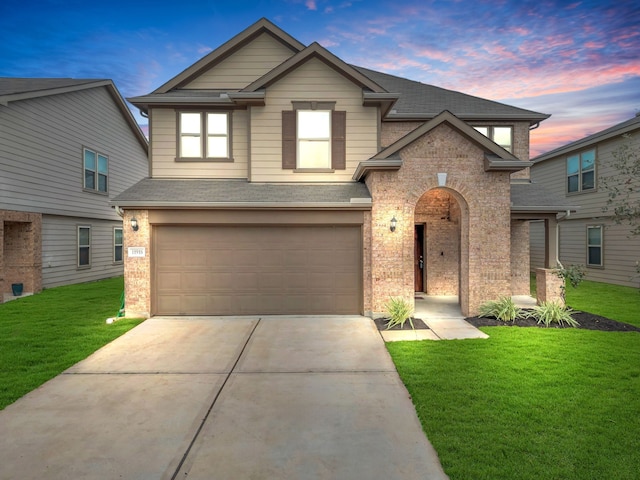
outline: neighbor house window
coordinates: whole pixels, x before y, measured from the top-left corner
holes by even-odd
[[[77,246],[78,244],[77,263],[78,267],[89,267],[91,264],[91,226],[77,226]]]
[[[340,111],[334,110],[335,102],[299,102],[295,101],[293,110],[282,112],[282,168],[303,172],[329,171],[346,169],[346,111]]]
[[[178,158],[183,159],[230,159],[230,115],[226,112],[219,113],[215,112],[179,112],[179,135]]]
[[[331,167],[331,111],[318,111],[298,110],[297,115],[297,168],[322,168],[327,169]]]
[[[113,245],[114,250],[113,253],[113,257],[114,263],[121,263],[123,260],[123,229],[119,227],[114,228]]]
[[[475,129],[492,140],[507,151],[512,152],[513,138],[513,130],[511,126],[474,126]]]
[[[595,149],[591,149],[578,154],[572,155],[567,158],[567,189],[568,193],[595,190],[595,164],[596,154]]]
[[[599,267],[603,266],[603,227],[600,225],[596,226],[587,226],[587,265]]]
[[[83,185],[85,190],[94,191],[104,193],[108,192],[108,157],[105,155],[90,149],[84,147],[83,152],[84,184]]]

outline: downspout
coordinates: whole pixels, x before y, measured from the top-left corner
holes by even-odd
[[[556,264],[560,266],[560,268],[564,269],[564,267],[560,261],[559,256],[559,224],[556,228],[556,238],[555,240],[556,244],[555,253],[556,251],[556,256],[555,260]],[[559,223],[560,221],[565,220],[569,218],[571,214],[571,210],[566,210],[566,212],[561,216],[558,218],[557,216],[557,222]]]

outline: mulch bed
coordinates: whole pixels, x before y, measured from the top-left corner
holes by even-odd
[[[384,318],[375,318],[374,321],[378,330],[387,330],[386,325],[390,318]],[[414,326],[416,330],[420,330],[429,329],[429,328],[421,319],[417,318],[412,318]],[[411,326],[408,320],[404,323],[404,327],[402,329],[399,324],[389,329],[390,330],[411,330]]]
[[[571,315],[580,324],[576,328],[593,330],[608,331],[640,331],[640,328],[632,325],[620,322],[604,317],[585,312],[577,311]],[[536,327],[547,328],[544,324],[538,324],[535,319],[531,318],[523,319],[518,319],[514,322],[503,322],[494,318],[474,317],[470,317],[465,319],[470,324],[477,327],[488,326],[507,326],[530,327]],[[573,328],[573,327],[566,325],[551,324],[548,328]]]

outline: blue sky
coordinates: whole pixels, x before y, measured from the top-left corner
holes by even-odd
[[[112,78],[124,97],[147,94],[262,17],[267,18],[306,45],[316,41],[347,62],[430,84],[554,115],[531,134],[533,156],[633,117],[640,109],[640,6],[636,0],[604,1],[457,0],[447,1],[316,0],[248,1],[187,0],[183,2],[114,0],[107,2],[48,0],[4,0],[0,6],[0,76],[35,77]]]

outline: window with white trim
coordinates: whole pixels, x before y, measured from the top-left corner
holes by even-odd
[[[123,228],[119,227],[115,227],[113,231],[113,259],[114,263],[123,263]]]
[[[297,110],[297,168],[319,168],[326,169],[331,168],[331,110]]]
[[[83,183],[84,190],[106,193],[108,192],[108,156],[87,148],[83,148],[83,168],[84,172]]]
[[[487,137],[506,150],[512,153],[513,139],[513,128],[510,126],[474,126],[473,128]]]
[[[91,266],[91,226],[77,226],[77,266],[80,268],[87,268]]]
[[[602,225],[596,225],[594,226],[587,226],[587,266],[596,267],[603,267],[603,232],[604,230]]]
[[[567,192],[570,193],[595,190],[596,182],[595,170],[596,158],[596,152],[594,148],[580,153],[569,156],[566,161],[567,169]]]
[[[195,159],[230,159],[230,114],[226,112],[178,112],[178,148],[177,157],[184,160]]]

